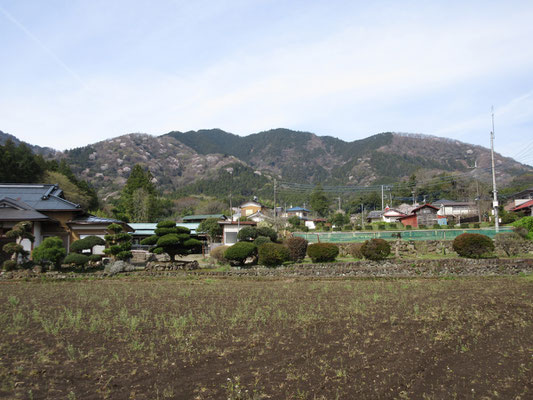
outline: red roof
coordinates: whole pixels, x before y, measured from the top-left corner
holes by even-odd
[[[532,199],[512,209],[511,211],[518,211],[525,208],[533,207],[533,199]]]

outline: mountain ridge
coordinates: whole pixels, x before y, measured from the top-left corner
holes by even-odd
[[[237,174],[242,174],[241,189],[248,194],[257,191],[274,179],[292,182],[312,184],[353,185],[385,184],[407,180],[414,173],[421,176],[432,176],[444,173],[455,173],[475,175],[482,180],[489,181],[490,150],[478,145],[473,145],[451,139],[427,135],[386,132],[349,142],[330,136],[319,136],[313,133],[277,128],[244,136],[240,136],[218,129],[208,129],[184,132],[173,131],[158,136],[136,133],[123,135],[89,145],[60,152],[49,149],[48,157],[65,158],[77,176],[90,182],[98,191],[101,198],[113,197],[121,190],[134,164],[142,164],[149,169],[161,190],[167,193],[178,191],[186,193],[194,190],[205,191],[208,195],[214,186],[222,190],[221,180],[229,187],[227,179],[239,179]],[[499,182],[504,183],[523,173],[533,171],[533,167],[518,163],[510,158],[495,154]],[[0,137],[16,138],[0,131]],[[232,168],[237,168],[233,176],[226,171]],[[34,147],[36,152],[44,148]],[[477,163],[478,169],[472,168]]]

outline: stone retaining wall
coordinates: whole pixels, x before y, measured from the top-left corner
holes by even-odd
[[[441,260],[388,260],[381,262],[361,261],[344,263],[298,264],[290,266],[274,268],[257,267],[246,269],[232,269],[228,271],[191,271],[187,274],[198,275],[223,276],[265,276],[308,277],[413,277],[422,276],[426,277],[455,276],[516,275],[522,273],[533,273],[533,259],[484,259],[480,260],[464,259],[443,259]]]
[[[453,241],[443,241],[435,240],[419,241],[398,240],[394,241],[389,241],[391,248],[391,254],[397,257],[413,258],[422,255],[447,255],[451,254],[455,256],[459,256],[453,251]],[[533,253],[533,241],[524,241],[520,243],[520,254],[524,254]],[[341,256],[349,255],[347,250],[351,243],[341,243],[343,244],[338,244]],[[505,252],[496,244],[495,255],[500,256],[505,256]]]

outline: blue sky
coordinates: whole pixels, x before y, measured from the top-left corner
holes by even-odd
[[[143,132],[158,135],[166,132],[218,128],[241,135],[282,127],[334,136],[350,141],[387,131],[433,134],[488,147],[491,127],[491,104],[495,110],[496,151],[533,165],[533,2],[529,1],[288,1],[267,0],[219,1],[0,0],[0,129],[31,143],[62,149],[75,147],[131,132]]]

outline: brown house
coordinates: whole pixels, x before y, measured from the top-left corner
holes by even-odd
[[[409,225],[413,227],[417,227],[421,225],[430,226],[438,223],[438,218],[437,213],[440,209],[430,204],[424,204],[412,210],[412,212],[410,215],[399,218],[400,222],[405,226]]]
[[[23,221],[32,221],[32,232],[36,240],[32,243],[26,239],[21,243],[26,250],[30,251],[41,243],[46,237],[57,236],[61,238],[67,250],[72,242],[89,235],[103,236],[107,233],[105,228],[112,223],[121,224],[127,232],[132,231],[131,227],[121,221],[111,219],[96,217],[86,213],[80,206],[65,199],[63,192],[57,185],[45,184],[0,184],[0,243],[6,243],[5,234],[17,223]]]

